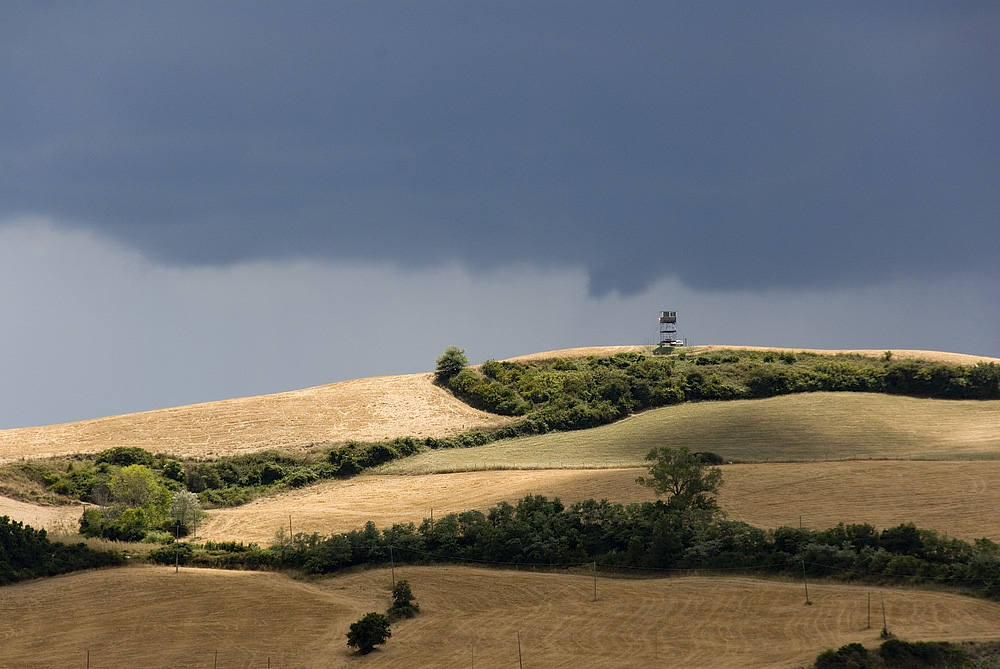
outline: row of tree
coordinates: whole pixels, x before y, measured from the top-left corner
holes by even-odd
[[[0,516],[0,586],[23,580],[66,573],[77,570],[120,565],[125,561],[121,554],[91,549],[84,544],[69,545],[50,541],[45,530],[37,530],[18,521],[13,521],[7,516]]]
[[[382,529],[370,522],[362,529],[330,536],[302,533],[289,536],[280,530],[276,542],[267,548],[241,544],[181,554],[186,563],[208,566],[297,569],[309,573],[332,573],[352,566],[459,561],[510,567],[525,565],[556,568],[592,563],[606,570],[737,570],[760,574],[806,575],[897,583],[938,583],[972,590],[991,597],[1000,597],[1000,546],[986,539],[970,543],[904,524],[879,531],[867,524],[842,525],[822,531],[785,527],[768,531],[722,517],[714,498],[721,481],[720,469],[705,464],[711,455],[663,448],[650,452],[650,475],[639,480],[667,498],[656,502],[624,505],[592,500],[565,505],[557,498],[529,494],[514,505],[502,501],[485,512],[473,510]],[[159,559],[172,562],[175,553],[164,550]]]
[[[1000,365],[990,362],[967,366],[912,359],[894,359],[889,351],[882,359],[857,355],[732,350],[693,354],[682,352],[669,356],[652,356],[639,353],[620,353],[610,356],[518,362],[487,361],[476,370],[468,366],[463,350],[451,346],[437,359],[437,380],[470,404],[493,413],[522,416],[545,424],[548,429],[558,430],[586,428],[616,420],[638,410],[697,400],[753,399],[800,392],[825,391],[875,392],[947,399],[1000,399]]]

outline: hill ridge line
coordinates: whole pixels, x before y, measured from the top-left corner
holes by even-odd
[[[0,463],[21,459],[97,452],[116,445],[138,446],[154,452],[168,452],[179,457],[215,457],[275,448],[307,452],[314,444],[355,440],[370,441],[404,436],[425,437],[446,437],[468,430],[495,427],[515,421],[469,407],[433,382],[433,372],[367,377],[272,394],[241,397],[97,418],[61,424],[0,430]],[[519,356],[506,360],[519,361],[649,351],[652,347],[631,345],[571,348]],[[950,364],[1000,363],[1000,359],[933,351],[892,350],[895,357],[927,359]],[[707,345],[689,347],[686,351],[693,354],[722,349],[809,352],[830,355],[841,353],[882,356],[885,350],[831,350],[767,347]]]

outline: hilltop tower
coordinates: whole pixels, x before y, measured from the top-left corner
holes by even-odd
[[[675,311],[660,311],[658,321],[660,325],[659,332],[659,347],[671,347],[684,346],[686,342],[679,337],[676,327],[677,316]]]

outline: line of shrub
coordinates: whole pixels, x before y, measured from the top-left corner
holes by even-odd
[[[744,523],[717,518],[709,511],[673,509],[663,502],[624,505],[590,500],[566,506],[558,500],[530,494],[514,505],[502,501],[487,512],[468,511],[380,530],[371,521],[362,529],[329,536],[301,533],[289,537],[282,528],[272,546],[193,548],[189,564],[224,567],[296,569],[317,575],[357,566],[388,564],[391,552],[396,563],[475,562],[505,566],[530,565],[558,567],[595,562],[605,569],[740,571],[802,578],[803,568],[808,576],[891,584],[935,584],[968,590],[987,597],[1000,598],[1000,546],[984,538],[970,543],[905,524],[879,531],[869,525],[841,525],[822,531],[785,527],[766,531]],[[175,553],[166,547],[160,559],[172,564]]]
[[[817,669],[960,669],[967,667],[997,666],[1000,655],[1000,647],[995,643],[909,642],[891,638],[882,643],[877,650],[870,650],[858,643],[847,644],[836,650],[828,649],[818,656],[813,666]]]
[[[984,362],[971,366],[953,365],[914,359],[893,360],[891,354],[878,358],[856,355],[724,350],[690,355],[684,352],[669,356],[652,356],[639,353],[619,353],[611,356],[526,362],[485,362],[478,371],[467,367],[446,382],[456,395],[476,407],[502,415],[527,416],[546,423],[550,429],[580,429],[615,420],[635,411],[689,401],[763,398],[792,393],[819,391],[875,392],[947,399],[1000,399],[1000,365]]]
[[[124,558],[121,554],[93,549],[82,543],[71,545],[50,541],[45,530],[37,530],[18,521],[13,521],[7,516],[0,516],[0,586],[18,581],[61,574],[79,570],[120,565],[124,563]]]
[[[176,459],[168,455],[151,453],[139,447],[115,447],[93,455],[82,455],[14,463],[0,467],[0,476],[8,476],[29,481],[43,489],[63,497],[105,506],[110,502],[112,481],[125,467],[140,465],[149,468],[158,482],[170,491],[187,490],[197,494],[201,503],[207,507],[224,507],[240,505],[275,487],[296,488],[339,475],[336,467],[326,460],[314,457],[296,456],[273,450],[223,457],[209,461]],[[371,461],[364,461],[370,467]]]

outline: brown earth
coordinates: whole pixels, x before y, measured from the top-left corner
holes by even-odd
[[[983,537],[1000,542],[1000,516],[994,511],[1000,507],[1000,461],[841,461],[777,464],[725,465],[719,501],[729,518],[765,528],[802,525],[812,529],[824,529],[840,523],[869,523],[880,529],[908,522],[968,541]],[[656,500],[651,491],[634,483],[636,477],[646,473],[644,469],[606,469],[596,470],[552,469],[483,471],[414,476],[362,476],[344,481],[333,481],[270,498],[259,499],[242,507],[212,511],[198,533],[203,539],[251,541],[266,545],[273,541],[277,529],[292,524],[292,532],[330,534],[360,528],[369,519],[381,528],[397,522],[420,522],[424,518],[473,509],[486,510],[503,499],[513,503],[528,493],[557,497],[567,503],[593,498],[625,503]]]
[[[430,373],[360,379],[284,393],[220,401],[50,426],[0,430],[0,463],[21,459],[96,452],[115,446],[138,446],[155,453],[166,453],[182,457],[215,457],[275,448],[303,451],[315,443],[386,439],[400,436],[443,437],[471,429],[505,424],[511,420],[473,409],[433,383]]]
[[[466,567],[396,567],[395,578],[408,580],[422,611],[416,618],[395,624],[389,642],[367,656],[356,656],[345,646],[348,626],[366,612],[385,610],[389,603],[390,571],[371,570],[308,583],[271,573],[140,567],[81,573],[0,588],[0,667],[27,669],[70,666],[203,668],[208,667],[383,667],[488,668],[518,666],[519,645],[523,666],[579,669],[668,665],[710,669],[807,666],[822,650],[852,642],[878,645],[883,597],[889,630],[906,640],[1000,639],[1000,604],[950,594],[817,583],[809,583],[810,606],[805,606],[803,584],[740,578],[687,577],[633,580],[598,577],[596,602],[592,575],[477,570]]]

